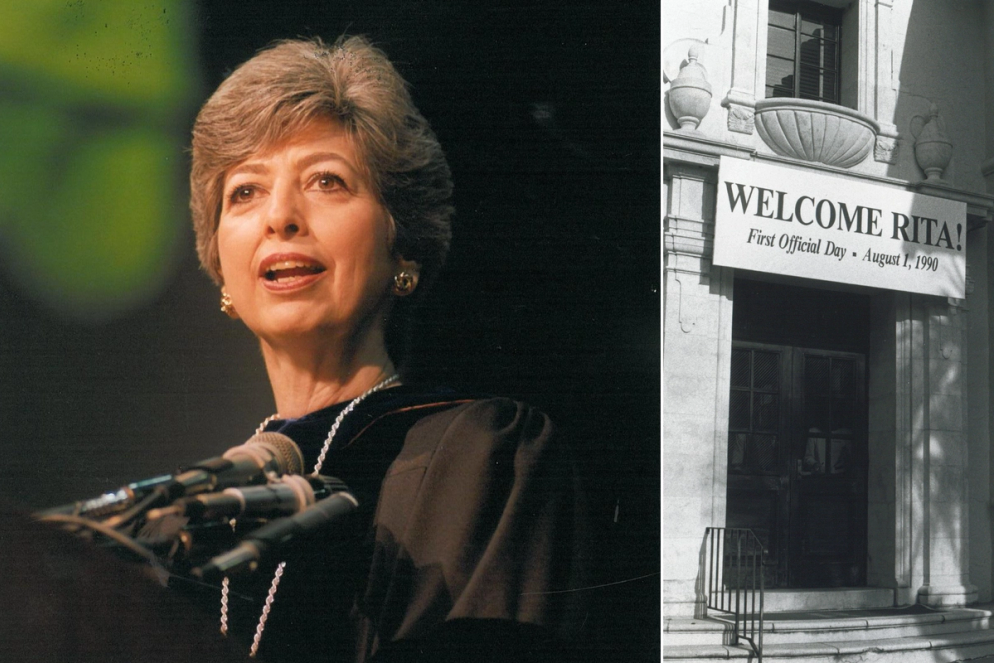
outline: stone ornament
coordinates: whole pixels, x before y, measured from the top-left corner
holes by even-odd
[[[893,165],[898,163],[899,144],[897,136],[888,136],[881,134],[876,137],[876,144],[874,150],[874,157],[875,161]]]
[[[771,98],[756,101],[755,114],[755,126],[763,141],[776,153],[783,156],[844,168],[849,168],[863,161],[875,147],[879,127],[875,120],[852,109],[820,101],[795,98]]]
[[[753,109],[745,106],[728,103],[728,126],[729,130],[746,134],[752,134],[755,128],[754,113]]]
[[[670,109],[680,126],[680,131],[695,131],[709,110],[712,97],[711,87],[707,80],[707,73],[705,67],[698,62],[699,50],[697,46],[691,46],[688,52],[687,62],[683,64],[677,77],[671,82],[668,97],[668,101]]]
[[[911,131],[915,139],[914,151],[917,163],[926,174],[926,181],[941,181],[943,172],[949,165],[952,155],[952,144],[946,135],[944,121],[940,116],[936,104],[932,103],[929,110],[929,115],[927,119],[921,115],[915,115],[911,120]]]

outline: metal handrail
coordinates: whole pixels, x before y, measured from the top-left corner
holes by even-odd
[[[766,550],[758,536],[751,529],[706,527],[702,562],[705,597],[705,615],[707,610],[728,613],[734,616],[734,644],[739,645],[743,641],[748,642],[758,659],[757,663],[762,663],[764,611],[764,576],[763,572]]]

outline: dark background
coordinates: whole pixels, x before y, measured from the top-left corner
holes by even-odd
[[[659,5],[653,2],[305,2],[200,0],[194,4],[202,83],[201,102],[231,69],[275,38],[319,35],[331,42],[342,32],[367,35],[384,50],[412,86],[414,101],[435,129],[452,166],[457,211],[454,244],[447,267],[421,314],[407,371],[415,378],[517,397],[544,408],[573,440],[587,485],[596,547],[589,596],[593,608],[586,636],[597,661],[659,659],[659,219]],[[218,291],[198,268],[189,231],[174,275],[151,305],[100,325],[67,322],[20,292],[6,276],[0,275],[0,422],[4,463],[0,467],[0,495],[32,509],[85,497],[211,455],[245,440],[274,406],[253,337],[218,311]]]

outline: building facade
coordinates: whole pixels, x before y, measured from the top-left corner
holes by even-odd
[[[699,615],[702,599],[702,542],[707,527],[750,528],[767,549],[762,572],[766,588],[801,594],[835,588],[870,588],[884,591],[892,605],[962,606],[994,599],[991,508],[991,337],[988,223],[994,210],[994,37],[994,2],[709,0],[691,3],[663,0],[664,125],[663,516],[664,616]]]

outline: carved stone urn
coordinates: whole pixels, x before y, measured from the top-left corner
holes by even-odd
[[[942,179],[942,174],[949,164],[952,156],[952,144],[948,139],[945,132],[944,122],[939,115],[937,106],[933,103],[930,107],[928,120],[920,115],[914,116],[911,121],[911,131],[915,138],[914,153],[918,164],[926,174],[926,181],[938,181]]]
[[[755,102],[755,126],[763,141],[776,153],[782,156],[844,168],[850,168],[862,162],[873,149],[879,126],[874,119],[856,111],[842,106],[819,101],[795,98],[769,98]]]
[[[698,62],[699,50],[696,46],[691,46],[688,52],[687,63],[682,66],[678,75],[671,83],[668,95],[668,101],[670,109],[680,126],[680,130],[689,131],[694,131],[708,112],[712,98],[711,87],[707,80],[707,74],[705,68]]]

